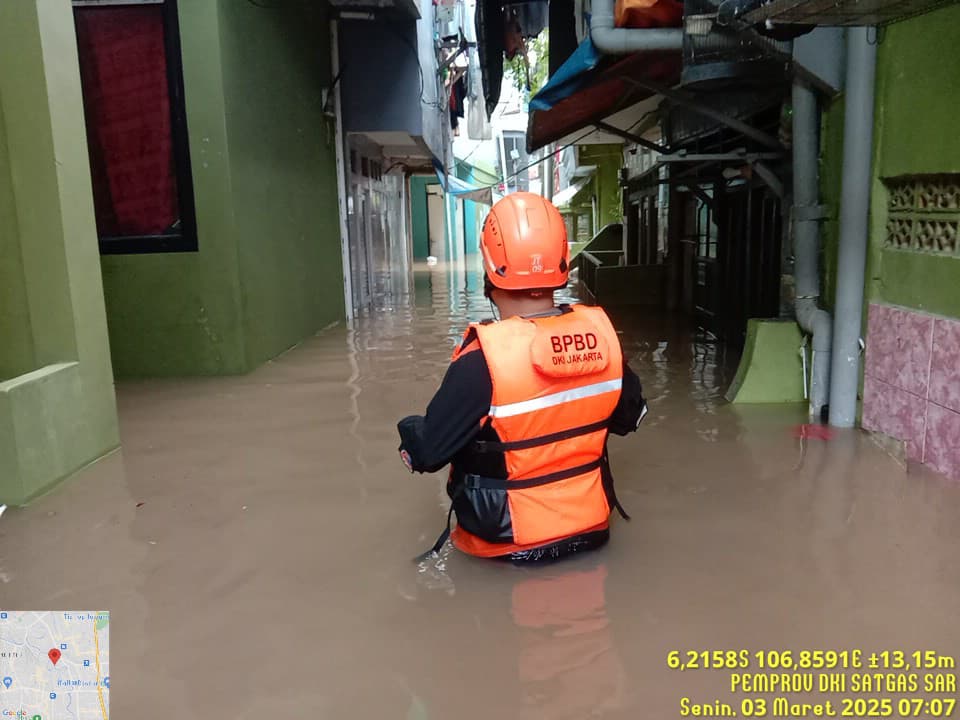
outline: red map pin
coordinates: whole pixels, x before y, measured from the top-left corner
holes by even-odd
[[[54,666],[55,666],[61,657],[61,652],[58,648],[53,648],[48,652],[48,656]]]

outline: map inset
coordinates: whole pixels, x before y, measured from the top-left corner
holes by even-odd
[[[109,674],[109,611],[12,611],[0,610],[0,718],[15,720],[108,720],[110,679]]]

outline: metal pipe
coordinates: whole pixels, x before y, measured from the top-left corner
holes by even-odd
[[[811,377],[809,396],[809,412],[811,417],[818,417],[829,398],[832,334],[832,320],[830,314],[819,307],[820,289],[819,262],[820,245],[818,220],[814,211],[819,202],[818,171],[819,144],[817,100],[813,91],[796,81],[792,90],[793,194],[794,243],[796,294],[795,307],[797,322],[804,331],[812,335]]]
[[[601,53],[619,55],[650,51],[681,51],[683,42],[683,32],[681,28],[660,28],[634,29],[616,28],[614,18],[614,0],[594,0],[592,8],[590,36],[593,43]]]
[[[869,28],[859,27],[848,30],[842,188],[841,192],[840,233],[833,341],[832,384],[830,395],[830,424],[839,427],[853,427],[856,418],[860,368],[859,345],[861,337],[870,196],[876,53],[876,45],[868,39]]]

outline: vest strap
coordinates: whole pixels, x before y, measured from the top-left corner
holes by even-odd
[[[414,562],[418,563],[422,562],[432,555],[438,554],[449,538],[451,533],[451,528],[452,516],[454,511],[453,500],[451,500],[451,504],[449,509],[445,528],[441,533],[434,545],[430,549],[414,558]]]
[[[608,501],[618,512],[623,519],[629,521],[631,518],[620,502],[615,490],[612,474],[610,468],[608,453],[608,449],[605,447],[603,452],[601,469],[603,485],[608,497]]]
[[[588,473],[601,467],[601,458],[592,462],[541,476],[526,479],[510,480],[499,478],[491,478],[470,474],[466,475],[464,479],[464,487],[471,489],[514,490],[527,489],[560,481]]]
[[[474,441],[473,450],[478,453],[503,452],[528,449],[566,440],[599,431],[607,428],[609,424],[608,419],[586,425],[533,438],[508,442],[490,441]]]

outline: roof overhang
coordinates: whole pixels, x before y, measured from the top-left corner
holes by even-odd
[[[622,133],[627,133],[633,136],[641,136],[658,124],[660,104],[663,100],[662,96],[654,95],[588,125],[579,127],[574,131],[554,141],[561,146],[573,144],[579,145],[624,144],[629,142]]]
[[[655,52],[631,55],[587,72],[575,92],[555,102],[549,109],[531,110],[528,123],[527,140],[528,151],[533,152],[553,142],[577,140],[577,144],[600,143],[624,143],[624,138],[595,129],[597,123],[606,122],[622,130],[629,130],[659,105],[660,99],[655,92],[635,83],[639,78],[664,86],[674,86],[679,82],[682,65],[680,52]]]

